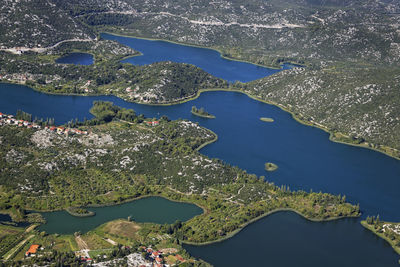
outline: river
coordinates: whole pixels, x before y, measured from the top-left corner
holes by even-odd
[[[15,114],[18,108],[41,118],[54,117],[57,123],[63,123],[75,118],[81,119],[92,117],[88,111],[94,100],[104,100],[111,101],[120,106],[133,109],[138,113],[142,113],[147,117],[158,117],[165,115],[172,119],[185,118],[194,121],[218,134],[218,141],[203,148],[200,152],[210,157],[215,157],[253,173],[262,176],[278,185],[289,185],[291,189],[298,189],[328,192],[347,196],[347,200],[355,204],[359,203],[364,216],[380,214],[381,219],[391,221],[400,221],[400,195],[397,190],[400,186],[400,162],[381,153],[363,148],[340,144],[329,141],[329,135],[322,130],[300,124],[293,119],[290,114],[274,106],[256,101],[241,93],[229,92],[206,92],[193,101],[173,106],[151,106],[129,103],[113,96],[99,96],[93,97],[48,95],[36,92],[24,86],[4,84],[0,84],[0,112]],[[255,264],[278,266],[397,266],[398,255],[387,244],[365,229],[359,223],[359,219],[348,219],[324,223],[312,223],[293,213],[278,213],[265,218],[245,228],[241,233],[229,240],[209,246],[199,247],[185,246],[195,256],[203,258],[218,266],[242,266],[247,262],[252,262],[248,266]],[[211,120],[194,116],[190,112],[192,105],[203,108],[217,117]],[[151,52],[167,48],[159,47],[160,41],[141,40]],[[278,170],[269,174],[263,169],[266,161],[275,163],[279,166]],[[269,117],[274,119],[273,123],[260,122],[259,117]],[[222,59],[216,51],[208,50],[209,56],[215,55]],[[195,48],[193,57],[204,56],[195,54],[200,48]],[[181,46],[176,44],[166,43],[170,46]],[[136,39],[131,39],[131,43],[136,43]],[[164,55],[174,54],[167,53],[164,49]],[[208,62],[215,62],[213,57]],[[140,51],[139,47],[131,46]],[[227,258],[234,258],[228,262]]]

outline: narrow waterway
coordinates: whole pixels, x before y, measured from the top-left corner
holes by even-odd
[[[72,234],[79,231],[85,233],[97,227],[106,222],[121,218],[126,219],[129,215],[135,222],[149,222],[163,224],[171,224],[178,220],[183,222],[188,220],[199,214],[204,213],[202,209],[194,204],[174,202],[161,197],[148,197],[118,205],[92,208],[86,208],[89,210],[95,212],[95,215],[90,217],[76,217],[71,215],[65,211],[46,212],[42,214],[48,223],[38,226],[38,230],[45,231],[50,234],[54,233],[63,234]]]

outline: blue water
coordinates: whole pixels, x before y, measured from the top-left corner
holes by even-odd
[[[94,63],[93,55],[86,53],[71,53],[67,55],[57,59],[56,62],[56,63],[65,64],[71,64],[86,65],[90,65]]]
[[[82,120],[91,117],[89,110],[94,100],[106,100],[127,108],[132,108],[148,117],[159,117],[166,114],[170,119],[187,118],[217,133],[219,137],[218,141],[202,149],[201,153],[211,157],[216,157],[260,176],[264,176],[278,185],[285,184],[294,189],[313,190],[345,195],[350,202],[360,204],[364,216],[380,214],[381,219],[392,221],[400,221],[400,195],[397,191],[400,187],[400,161],[371,150],[330,142],[328,134],[318,129],[299,124],[287,113],[274,106],[255,101],[240,93],[228,92],[204,92],[198,99],[175,106],[149,106],[129,103],[112,96],[99,96],[91,97],[46,95],[18,85],[0,84],[0,112],[15,114],[19,108],[40,118],[54,117],[59,125],[75,118]],[[249,226],[237,236],[232,239],[206,247],[187,247],[192,254],[203,258],[218,266],[267,265],[270,261],[272,266],[397,266],[398,257],[389,246],[370,232],[362,228],[358,219],[344,220],[326,223],[311,223],[292,213],[278,213]],[[151,47],[145,55],[134,59],[144,59],[152,51],[180,56],[179,49],[189,51],[187,47],[173,47],[168,51],[168,46],[180,46],[172,43],[152,41],[146,41],[143,48]],[[192,115],[190,111],[193,105],[204,108],[217,118],[212,120],[202,118]],[[189,47],[193,58],[204,56],[215,51]],[[276,163],[280,168],[276,171],[268,174],[264,169],[265,161]],[[211,57],[208,66],[202,68],[211,73],[218,65],[215,60],[221,57]],[[111,36],[122,42],[131,42],[136,44],[139,39]],[[272,117],[276,122],[268,123],[260,121],[259,117]],[[255,74],[252,70],[243,68],[244,76]],[[151,59],[146,59],[142,64],[151,63]],[[260,253],[256,253],[258,248],[269,248],[262,249]],[[256,262],[249,258],[260,259]],[[226,259],[230,257],[237,260]]]
[[[361,227],[357,219],[348,219],[330,222],[311,222],[292,212],[281,212],[262,219],[247,227],[234,237],[223,242],[205,246],[194,246],[184,245],[185,249],[191,254],[213,264],[215,266],[254,266],[293,267],[297,266],[334,267],[376,267],[399,266],[397,262],[398,256],[387,242],[372,234],[367,230]]]
[[[174,202],[161,197],[148,197],[118,205],[92,208],[87,209],[96,213],[90,217],[75,217],[64,211],[49,212],[41,213],[46,220],[46,224],[41,225],[37,228],[41,231],[45,231],[50,234],[56,233],[61,234],[72,234],[79,231],[85,233],[99,226],[104,223],[117,219],[126,219],[129,215],[135,222],[149,222],[163,224],[172,224],[178,220],[182,221],[186,221],[195,216],[202,214],[203,210],[199,207],[193,204],[188,203]]]
[[[11,223],[11,225],[21,227],[25,227],[31,224],[25,222],[21,222],[17,223],[13,222],[11,216],[7,214],[0,214],[0,224],[4,223],[6,224]]]
[[[330,142],[326,133],[318,129],[297,123],[289,114],[274,106],[256,101],[243,94],[232,92],[203,92],[198,99],[174,106],[152,106],[130,103],[113,96],[72,96],[50,95],[36,92],[27,87],[18,85],[0,84],[0,112],[15,114],[19,108],[40,118],[54,117],[57,125],[75,118],[82,120],[92,118],[89,110],[94,100],[104,100],[111,101],[120,106],[133,109],[147,117],[159,117],[166,114],[170,119],[184,118],[199,122],[203,126],[212,130],[218,134],[219,138],[217,142],[203,148],[200,152],[208,156],[222,159],[226,162],[261,176],[266,176],[267,180],[272,181],[279,185],[289,185],[291,189],[298,189],[320,191],[346,195],[348,200],[355,204],[359,203],[365,215],[379,215],[386,220],[400,221],[400,195],[397,191],[400,187],[400,161],[371,150]],[[193,105],[204,108],[217,118],[212,120],[206,119],[192,115],[190,111]],[[277,171],[270,173],[264,170],[265,161],[276,163],[280,167]],[[272,117],[276,122],[268,123],[260,121],[259,117]]]
[[[194,65],[219,78],[232,82],[238,81],[243,82],[247,82],[261,78],[291,67],[289,64],[283,64],[281,69],[272,69],[255,65],[249,63],[230,60],[221,57],[220,53],[215,50],[195,47],[179,45],[170,42],[162,41],[148,40],[128,37],[124,37],[103,33],[101,37],[108,40],[115,40],[136,50],[144,55],[128,58],[122,61],[137,65],[144,65],[162,61],[171,61],[181,63],[188,63]]]

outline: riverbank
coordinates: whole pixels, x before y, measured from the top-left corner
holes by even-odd
[[[246,92],[239,89],[225,88],[215,88],[199,89],[196,93],[192,95],[178,100],[170,101],[167,103],[150,103],[137,101],[133,101],[129,99],[126,99],[119,95],[109,94],[84,94],[64,93],[60,93],[50,92],[44,91],[21,82],[5,81],[0,81],[0,83],[9,84],[14,84],[23,85],[28,87],[37,92],[53,95],[78,96],[115,96],[125,101],[138,104],[153,106],[171,106],[181,104],[197,99],[204,92],[222,91],[231,92],[235,92],[244,94],[248,96],[248,97],[257,101],[276,106],[286,112],[290,113],[295,120],[301,124],[318,128],[326,132],[330,135],[329,138],[330,141],[347,145],[369,149],[378,152],[382,153],[386,155],[395,159],[400,160],[400,156],[396,156],[394,153],[399,153],[398,150],[387,146],[381,145],[380,148],[373,147],[374,144],[366,142],[359,144],[343,141],[335,139],[335,135],[347,136],[345,134],[338,132],[331,132],[326,126],[313,122],[303,119],[290,110],[286,107],[278,103],[271,101],[262,99],[258,97]],[[394,152],[388,152],[388,150],[392,151]]]
[[[309,221],[316,222],[326,222],[330,221],[343,219],[348,218],[358,218],[359,216],[336,217],[333,217],[325,219],[318,219],[310,218],[306,216],[294,209],[288,208],[279,208],[268,212],[247,222],[240,227],[222,238],[216,240],[205,242],[200,243],[185,241],[181,241],[181,243],[189,245],[202,246],[204,246],[216,243],[222,242],[229,239],[233,237],[243,230],[244,228],[253,223],[266,217],[275,213],[289,211],[289,212],[293,212],[299,215],[305,219]]]
[[[204,143],[197,148],[196,147],[196,151],[200,151],[200,150],[208,145],[213,143],[217,141],[218,139],[218,135],[214,132],[210,130],[209,130],[215,136],[214,139],[213,139],[209,141]]]
[[[101,37],[101,34],[108,34],[116,36],[123,37],[133,38],[152,41],[161,41],[170,43],[180,45],[198,48],[207,49],[215,51],[219,53],[221,58],[228,60],[252,64],[261,67],[278,70],[284,68],[282,67],[284,64],[300,66],[304,67],[304,65],[299,64],[301,63],[287,61],[283,62],[279,65],[264,65],[246,60],[240,59],[237,58],[224,56],[222,51],[214,47],[207,47],[194,44],[183,43],[175,41],[163,39],[147,37],[143,37],[134,35],[130,35],[125,33],[105,31],[100,30],[98,36],[99,37]]]
[[[272,105],[278,107],[284,111],[290,113],[293,118],[294,119],[301,124],[318,128],[326,132],[330,135],[329,138],[330,141],[347,145],[364,148],[376,151],[384,154],[395,159],[400,160],[400,158],[388,152],[384,149],[388,149],[398,152],[396,149],[386,146],[382,146],[383,150],[378,148],[370,147],[368,144],[373,145],[372,143],[360,144],[356,144],[348,142],[336,140],[334,139],[335,134],[340,134],[345,136],[344,134],[337,132],[335,133],[330,131],[326,126],[305,120],[301,119],[300,117],[290,110],[284,106],[278,103],[271,101],[266,100],[259,98],[239,89],[212,88],[210,89],[203,89],[199,90],[197,94],[189,99],[186,99],[181,102],[175,104],[184,103],[193,100],[197,98],[204,92],[216,91],[220,91],[235,92],[244,94],[248,96],[248,97],[257,101]]]
[[[376,230],[374,226],[369,224],[364,220],[360,222],[362,226],[374,233],[374,234],[388,242],[392,247],[394,251],[400,255],[400,247],[395,245],[394,241],[384,235],[384,233],[381,233]]]

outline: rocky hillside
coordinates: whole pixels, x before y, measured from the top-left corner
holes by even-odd
[[[70,16],[68,11],[56,6],[54,2],[50,0],[43,1],[39,0],[2,0],[0,7],[0,48],[13,48],[17,47],[32,48],[40,48],[52,46],[62,41],[72,39],[94,39],[95,35],[92,30],[85,26],[79,21]]]
[[[234,1],[220,1],[209,3],[209,1],[167,1],[151,0],[145,2],[132,0],[110,1],[105,5],[103,0],[86,0],[84,1],[57,1],[61,7],[72,11],[73,16],[100,30],[104,29],[137,36],[153,37],[218,48],[227,56],[244,59],[263,64],[276,64],[283,60],[292,60],[297,62],[341,59],[366,60],[377,62],[398,63],[400,46],[398,15],[400,4],[394,1],[339,1],[304,0],[268,1],[251,0],[245,3]]]
[[[3,49],[13,47],[16,53],[15,46],[34,47],[36,52],[41,52],[40,47],[47,47],[72,38],[87,39],[104,30],[137,36],[159,38],[220,49],[224,56],[247,60],[257,63],[276,66],[283,62],[288,61],[305,64],[307,68],[286,71],[243,86],[247,92],[288,108],[304,120],[311,121],[340,134],[338,140],[356,143],[362,142],[373,147],[385,146],[400,149],[398,118],[399,111],[398,68],[400,61],[400,2],[393,0],[275,0],[268,1],[254,0],[243,2],[230,0],[210,1],[111,0],[81,0],[15,1],[7,0],[1,8],[0,42]],[[7,81],[28,82],[37,89],[45,92],[94,94],[101,93],[114,94],[128,100],[151,103],[168,103],[178,101],[194,95],[204,87],[226,87],[226,83],[209,75],[194,67],[171,63],[161,63],[141,68],[123,66],[116,62],[118,58],[107,53],[113,49],[103,49],[102,53],[96,51],[96,65],[89,67],[59,67],[40,57],[41,67],[36,66],[36,53],[17,57],[1,54],[0,75]],[[49,54],[65,53],[71,45],[63,43],[55,49],[45,50]],[[92,52],[98,49],[91,45],[82,50]]]
[[[400,105],[400,98],[399,94],[400,88],[400,72],[398,68],[343,68],[338,67],[318,70],[309,70],[305,68],[295,68],[245,85],[245,91],[262,99],[278,103],[292,112],[298,117],[306,121],[316,123],[327,127],[330,131],[343,133],[349,137],[360,142],[364,140],[379,145],[387,145],[400,150]]]

